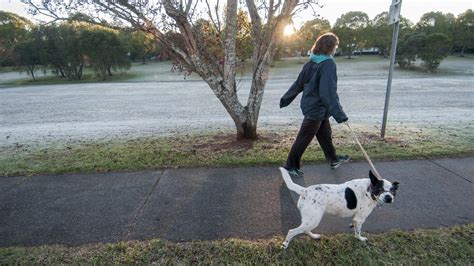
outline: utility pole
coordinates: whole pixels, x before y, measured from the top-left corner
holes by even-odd
[[[394,25],[393,35],[392,37],[391,56],[389,74],[388,78],[386,94],[383,119],[381,134],[381,138],[385,138],[385,134],[389,104],[391,87],[396,55],[396,52],[399,32],[400,22],[400,16],[401,4],[402,0],[392,0],[388,17],[388,25]]]

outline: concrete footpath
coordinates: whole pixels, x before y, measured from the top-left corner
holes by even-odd
[[[245,168],[214,168],[170,169],[129,173],[71,174],[56,176],[0,177],[0,246],[59,244],[74,245],[125,240],[141,240],[159,238],[173,241],[211,240],[234,237],[247,239],[266,238],[286,234],[288,230],[299,225],[299,215],[294,200],[282,180],[277,167],[249,167]],[[395,203],[375,209],[362,228],[366,232],[380,232],[396,229],[406,230],[474,223],[474,157],[455,159],[419,160],[388,162],[375,162],[377,169],[388,180],[401,182]],[[331,170],[327,164],[304,165],[305,177],[296,181],[307,186],[318,183],[341,183],[351,179],[368,177],[369,165],[365,162],[343,164],[338,170]],[[326,215],[315,233],[351,232],[349,226],[350,220]]]

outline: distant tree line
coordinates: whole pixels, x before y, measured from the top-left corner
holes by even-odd
[[[113,71],[130,69],[130,60],[141,60],[144,64],[147,58],[160,52],[160,48],[153,35],[143,31],[110,25],[106,21],[99,25],[85,15],[79,13],[71,16],[70,20],[44,25],[36,25],[24,18],[12,13],[0,11],[0,66],[19,66],[30,74],[35,80],[35,70],[49,70],[69,80],[80,80],[85,66],[91,67],[99,78],[105,79],[112,75]],[[474,48],[474,13],[470,8],[456,17],[452,14],[437,12],[425,13],[416,25],[402,16],[400,20],[400,32],[397,53],[397,62],[401,68],[411,68],[419,58],[430,72],[436,70],[443,59],[449,54],[458,53],[463,57],[465,52],[472,52]],[[319,18],[305,22],[294,34],[285,38],[276,49],[275,59],[284,56],[305,55],[320,34],[331,31],[337,34],[340,39],[339,52],[351,58],[353,54],[364,49],[376,48],[379,54],[386,57],[390,54],[393,26],[387,24],[389,13],[383,12],[371,20],[365,12],[353,11],[342,15],[332,27],[327,20]],[[209,62],[205,63],[222,65],[224,61],[224,52],[222,38],[225,28],[216,28],[216,24],[200,18],[193,25],[194,35],[205,45],[199,46]],[[248,13],[239,9],[237,16],[236,57],[242,62],[252,57],[254,50],[252,39],[252,30]],[[186,46],[180,35],[170,30],[166,35],[178,45]]]
[[[400,20],[400,30],[397,54],[397,62],[401,68],[410,68],[417,59],[422,60],[425,67],[431,71],[436,69],[443,58],[450,54],[457,53],[463,56],[466,51],[474,52],[474,12],[469,9],[456,17],[452,14],[444,14],[440,12],[430,12],[423,15],[418,23],[414,24],[402,16]],[[280,55],[306,54],[318,36],[323,33],[331,31],[337,34],[340,39],[339,51],[350,58],[355,53],[363,49],[376,48],[382,56],[387,57],[390,53],[392,38],[393,26],[388,24],[388,12],[380,13],[371,21],[366,13],[358,11],[354,11],[343,14],[332,27],[327,20],[318,18],[304,23],[300,29],[286,39],[280,48]]]
[[[105,25],[99,25],[86,22],[84,17],[72,17],[70,21],[66,21],[44,25],[35,25],[26,19],[15,14],[0,11],[0,66],[18,66],[29,73],[35,79],[35,72],[39,70],[49,70],[61,77],[71,80],[79,80],[83,78],[83,73],[86,66],[90,67],[98,77],[104,80],[113,75],[113,71],[130,69],[130,60],[140,60],[145,62],[146,58],[157,51],[156,42],[152,36],[141,31],[137,31],[130,28],[116,28]]]

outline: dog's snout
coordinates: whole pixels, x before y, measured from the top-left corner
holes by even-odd
[[[384,198],[384,201],[387,203],[391,203],[393,199],[392,198],[390,195],[386,195]]]

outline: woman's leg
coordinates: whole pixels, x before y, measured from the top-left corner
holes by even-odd
[[[321,125],[318,130],[316,134],[317,139],[324,153],[327,160],[331,162],[337,161],[336,151],[332,141],[332,132],[329,120],[327,119],[322,121],[321,120]]]
[[[285,168],[288,170],[294,169],[298,169],[302,166],[300,164],[301,158],[304,152],[313,139],[321,124],[321,121],[313,120],[305,118],[304,119],[295,141],[293,144],[289,154]]]

